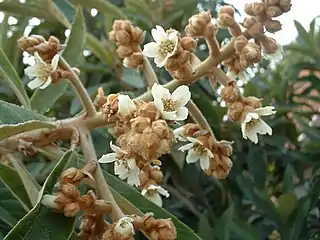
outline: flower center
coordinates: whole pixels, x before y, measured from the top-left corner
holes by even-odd
[[[200,154],[204,152],[206,149],[203,145],[199,144],[197,144],[193,147],[194,151],[195,151]]]
[[[44,81],[46,81],[51,74],[53,70],[52,66],[47,64],[45,65],[41,65],[43,66],[39,67],[38,71],[37,75],[38,73],[38,78],[39,78]]]
[[[250,122],[246,123],[246,129],[249,129],[253,127],[258,121],[259,120],[254,119],[253,118]]]
[[[164,108],[164,111],[169,112],[177,111],[176,110],[177,101],[172,101],[174,100],[162,98],[161,100],[162,100]]]
[[[165,41],[164,41],[160,43],[159,53],[164,56],[165,56],[169,53],[172,53],[175,47],[175,46],[174,42],[173,42],[169,40]]]

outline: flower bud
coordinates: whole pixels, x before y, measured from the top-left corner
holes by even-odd
[[[113,231],[115,235],[119,234],[121,237],[121,239],[131,239],[131,238],[135,233],[134,228],[132,224],[132,222],[135,220],[129,217],[125,216],[118,220],[118,221],[115,225]]]
[[[130,56],[132,53],[132,48],[128,46],[120,45],[117,49],[116,51],[118,55],[121,59],[125,59],[123,58]]]
[[[265,2],[267,6],[272,5],[279,5],[280,4],[280,0],[265,0]]]
[[[252,11],[255,16],[259,16],[264,14],[265,10],[265,4],[263,3],[253,3]]]
[[[118,45],[130,45],[131,41],[131,37],[129,33],[128,32],[123,30],[119,30],[115,36],[115,40]]]
[[[194,52],[197,45],[197,40],[194,39],[190,37],[184,37],[182,38],[181,39],[181,43],[183,48],[188,51],[193,52]]]
[[[252,3],[246,3],[244,9],[245,13],[251,16],[254,16],[253,8],[254,4]]]
[[[65,216],[68,217],[75,217],[78,213],[80,210],[79,204],[77,203],[70,203],[66,205],[63,210]]]
[[[150,171],[150,178],[154,180],[157,184],[160,184],[161,183],[163,178],[163,174],[161,170],[160,169],[160,168],[153,167]]]
[[[229,103],[237,101],[240,97],[241,96],[240,91],[239,89],[233,86],[226,86],[228,87],[224,87],[221,92],[221,97],[225,102]]]
[[[291,5],[291,0],[280,0],[280,1],[279,5],[283,12],[287,12],[291,9],[292,3]]]
[[[234,47],[236,51],[237,54],[239,54],[245,46],[246,46],[248,42],[247,38],[241,35],[242,36],[237,37],[234,42]]]
[[[272,18],[280,16],[283,12],[281,8],[275,5],[271,6],[269,6],[266,11],[266,15],[269,19]]]
[[[259,46],[257,44],[250,42],[243,48],[243,49],[240,56],[240,63],[243,68],[246,68],[254,64],[254,63],[258,63],[261,59],[262,58],[261,54],[261,50]]]
[[[258,23],[258,19],[256,17],[250,16],[248,17],[246,17],[244,21],[243,26],[248,29],[249,28],[255,24],[257,21]]]
[[[140,43],[139,44],[143,42],[145,38],[145,34],[141,29],[137,27],[133,27],[132,32],[132,41],[136,43]]]
[[[261,101],[261,99],[251,96],[243,98],[243,100],[244,104],[250,106],[254,108],[254,109],[259,108],[262,106]]]
[[[44,43],[46,41],[44,37],[40,35],[30,35],[32,36],[24,37],[24,36],[18,39],[18,44],[21,49],[27,51],[27,49],[38,45],[41,43]]]
[[[263,35],[264,28],[263,24],[260,22],[256,22],[256,23],[251,26],[251,27],[247,29],[249,35],[253,37],[259,37],[262,33]]]
[[[68,183],[61,185],[61,190],[63,194],[64,194],[68,197],[75,199],[78,199],[80,197],[80,193],[78,189],[72,184]]]
[[[219,11],[219,15],[222,14],[227,14],[232,17],[234,17],[234,15],[235,11],[233,7],[231,6],[225,5],[227,6],[222,6]]]
[[[243,103],[240,101],[236,101],[238,102],[234,102],[228,105],[228,110],[227,114],[230,120],[234,122],[239,122],[242,115],[242,114],[244,107]]]
[[[134,131],[138,133],[142,133],[150,124],[151,122],[149,118],[141,117],[139,116],[133,119],[131,119],[132,124],[131,126],[133,130]]]
[[[142,67],[143,63],[143,54],[140,52],[134,52],[129,56],[124,58],[123,62],[124,66],[131,68],[137,68]]]
[[[234,19],[234,18],[229,15],[225,13],[224,14],[220,14],[217,20],[217,23],[220,28],[226,28],[230,27],[230,28],[236,24],[235,20]]]
[[[279,21],[275,20],[272,20],[270,19],[264,22],[266,30],[271,33],[274,33],[281,30],[282,29],[281,24]]]

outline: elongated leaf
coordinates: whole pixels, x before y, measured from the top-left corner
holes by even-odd
[[[91,1],[83,0],[68,0],[71,2],[75,4],[78,4],[86,8],[95,8],[102,13],[107,16],[112,16],[116,18],[126,19],[127,18],[125,14],[123,13],[121,9],[116,6],[112,4],[107,1],[101,0],[89,0]]]
[[[202,214],[200,217],[199,223],[198,226],[198,232],[200,237],[204,240],[212,240],[214,233],[213,234],[213,229],[210,225],[207,214]]]
[[[8,154],[7,156],[10,161],[17,171],[23,183],[28,195],[31,202],[33,206],[37,203],[38,193],[39,195],[40,186],[29,172],[28,172],[23,163],[12,154]]]
[[[68,63],[72,66],[76,64],[78,58],[82,52],[84,46],[85,40],[85,26],[83,14],[81,8],[78,8],[77,13],[75,16],[72,26],[70,35],[67,41],[67,46],[61,55],[68,61]],[[43,113],[49,109],[66,90],[69,84],[65,81],[61,81],[60,83],[52,85],[47,88],[42,90],[38,89],[33,95],[31,99],[32,110],[33,109],[37,110],[39,113]]]
[[[296,27],[299,34],[299,38],[300,36],[301,38],[309,47],[311,50],[315,45],[315,43],[311,35],[309,35],[307,31],[304,28],[299,22],[295,20],[294,22],[295,26]],[[311,29],[310,29],[311,31],[313,30]]]
[[[87,33],[86,40],[86,44],[89,49],[101,60],[101,62],[108,65],[112,64],[113,60],[112,53],[102,45],[96,37],[89,33]]]
[[[25,108],[30,109],[30,102],[28,96],[16,71],[5,54],[1,48],[0,51],[0,73],[14,92],[21,103]]]
[[[38,114],[34,112],[18,106],[10,103],[5,102],[0,100],[0,125],[5,124],[16,124],[32,120],[48,121],[50,120],[46,117],[42,115]]]
[[[127,184],[117,178],[106,171],[103,171],[105,177],[109,185],[123,197],[128,200],[138,209],[143,213],[152,212],[154,213],[156,218],[170,218],[172,219],[177,231],[177,239],[200,240],[202,239],[196,234],[190,228],[180,221],[173,215],[148,200],[144,197],[137,191]],[[135,213],[136,209],[132,209],[133,213]]]
[[[261,237],[258,231],[247,223],[237,218],[233,218],[233,220],[230,226],[230,228],[233,232],[237,234],[237,236],[241,238],[243,240],[260,240],[261,238]]]
[[[33,240],[37,239],[48,240],[54,240],[69,239],[73,232],[73,228],[75,223],[75,218],[65,218],[63,214],[55,213],[50,209],[42,205],[40,200],[35,207],[13,228],[5,238],[7,240]],[[63,156],[54,169],[50,174],[43,186],[42,190],[42,194],[51,194],[56,183],[61,173],[70,161],[72,161],[76,158],[76,154],[72,151],[67,151]]]
[[[56,125],[53,124],[48,122],[44,122],[36,120],[32,120],[30,121],[29,121],[17,124],[6,124],[0,125],[0,141],[7,138],[23,132],[29,131],[37,129],[48,128],[56,128]]]
[[[29,210],[32,206],[27,193],[23,184],[18,174],[14,169],[10,167],[0,163],[0,178],[3,183],[12,194],[21,204],[25,210]]]
[[[228,240],[229,238],[229,230],[231,222],[233,217],[234,207],[232,204],[222,215],[216,224],[214,231],[215,236],[220,240]]]

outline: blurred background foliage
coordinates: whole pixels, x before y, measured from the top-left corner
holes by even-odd
[[[276,65],[264,61],[250,73],[255,77],[243,88],[244,94],[263,98],[264,105],[274,105],[278,111],[275,117],[267,120],[273,129],[273,136],[261,137],[257,145],[241,138],[240,126],[225,119],[226,110],[219,96],[219,89],[212,90],[205,78],[192,86],[192,98],[206,117],[218,139],[223,140],[234,141],[233,168],[226,180],[220,180],[205,176],[198,166],[193,164],[185,165],[185,154],[177,151],[177,145],[170,156],[164,156],[164,186],[172,196],[164,201],[164,207],[197,232],[204,240],[219,239],[243,239],[247,240],[262,239],[320,239],[319,207],[320,177],[320,121],[319,117],[320,101],[320,40],[319,27],[312,21],[309,33],[297,22],[296,26],[300,36],[293,43],[284,47],[284,60]],[[0,27],[0,45],[21,77],[24,84],[29,81],[23,73],[28,56],[21,53],[15,41],[23,34],[38,34],[47,37],[54,35],[64,42],[75,13],[74,4],[79,3],[83,6],[87,32],[94,36],[93,40],[87,40],[84,51],[77,60],[75,66],[81,70],[81,78],[92,98],[96,95],[98,87],[102,86],[106,94],[122,91],[136,97],[146,90],[145,80],[139,71],[124,68],[115,53],[115,47],[108,39],[108,32],[112,27],[112,21],[119,17],[130,19],[133,23],[146,31],[146,43],[151,39],[150,31],[157,23],[165,28],[174,28],[183,33],[189,17],[201,10],[209,10],[215,17],[219,7],[225,2],[217,0],[109,0],[53,0],[55,8],[49,7],[51,0],[28,0],[24,2],[5,0],[0,2],[0,9],[5,15]],[[64,118],[80,113],[81,107],[72,89],[67,88],[51,108],[38,110],[49,117]],[[23,159],[28,169],[40,184],[43,183],[55,164],[39,154]],[[13,222],[19,220],[24,214],[5,189],[5,185],[0,184],[0,210],[7,209],[13,217]],[[95,146],[99,156],[109,151],[109,142],[112,138],[105,128],[93,131]],[[18,104],[16,97],[6,84],[0,84],[0,96],[2,100]],[[163,69],[154,68],[162,84],[171,80],[170,75]],[[197,54],[201,60],[209,54],[203,41],[199,41]],[[0,217],[0,238],[5,235],[12,226]],[[219,30],[218,37],[219,43],[229,36],[227,31]],[[56,17],[58,8],[67,18]]]

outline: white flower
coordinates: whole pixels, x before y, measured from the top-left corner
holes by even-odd
[[[254,144],[258,143],[258,138],[257,134],[261,134],[263,135],[267,134],[272,135],[272,129],[266,122],[261,119],[261,116],[268,116],[276,113],[276,111],[272,110],[275,108],[272,106],[266,106],[266,107],[254,109],[256,111],[247,113],[247,114],[244,120],[241,125],[242,132],[243,138],[247,139],[248,137]]]
[[[152,94],[154,99],[154,103],[157,108],[161,113],[163,119],[167,120],[171,120],[178,121],[185,120],[188,116],[188,110],[185,106],[191,97],[191,93],[188,86],[183,85],[179,87],[171,94],[170,94],[169,90],[165,88],[161,85],[155,83],[152,88]]]
[[[50,208],[54,209],[58,209],[58,205],[55,201],[57,198],[58,197],[53,195],[47,194],[45,194],[42,199],[41,202],[44,205]]]
[[[166,190],[160,186],[154,185],[150,185],[147,189],[143,189],[141,192],[142,195],[144,196],[149,200],[153,202],[157,205],[161,207],[162,207],[162,199],[160,195],[162,195],[168,198],[170,196],[167,190]]]
[[[127,153],[117,146],[112,144],[112,142],[110,142],[110,146],[114,153],[111,153],[103,155],[99,160],[100,163],[110,163],[114,162],[114,171],[117,176],[122,180],[123,180],[127,179],[127,183],[132,186],[134,185],[138,187],[140,185],[140,181],[139,177],[140,169],[137,167],[135,159],[131,158],[127,159],[126,156]]]
[[[176,139],[178,139],[180,141],[187,141],[187,135],[185,135],[185,127],[183,126],[178,128],[177,128],[173,130],[173,133]]]
[[[38,52],[34,52],[35,61],[36,61],[35,65],[27,67],[24,71],[27,76],[31,79],[34,79],[28,83],[28,88],[33,89],[38,88],[43,89],[47,87],[51,84],[52,80],[51,75],[57,69],[59,60],[59,55],[57,54],[52,58],[51,64],[49,64],[43,61],[43,59],[39,56]]]
[[[134,102],[130,98],[128,95],[124,95],[120,94],[118,97],[118,112],[119,114],[124,116],[129,115],[136,110],[136,106]]]
[[[123,239],[128,239],[131,237],[135,234],[135,231],[132,223],[134,220],[134,219],[130,217],[125,216],[121,218],[120,218],[116,224],[114,228],[114,231],[120,234]]]
[[[190,143],[189,143],[179,148],[179,150],[184,152],[184,151],[188,150],[188,153],[186,158],[186,162],[189,163],[193,163],[199,160],[200,160],[200,165],[202,170],[207,170],[210,166],[210,158],[213,158],[214,156],[210,150],[204,147],[202,143],[196,139],[195,138],[187,137],[188,141],[192,142]]]
[[[155,42],[151,42],[144,45],[143,54],[148,57],[153,58],[156,65],[156,66],[160,68],[164,66],[169,58],[174,55],[177,49],[178,43],[178,32],[175,30],[171,30],[165,31],[161,26],[157,25],[156,28],[152,29],[151,33]]]
[[[278,47],[276,51],[275,52],[270,54],[264,53],[263,57],[268,60],[269,60],[274,63],[276,63],[280,61],[281,59],[282,61],[283,54],[282,56],[283,50],[283,49],[281,45],[279,44],[277,44]]]
[[[242,71],[237,74],[233,71],[228,71],[226,75],[232,79],[238,79],[242,81],[244,85],[245,84],[248,83],[250,79],[249,75],[247,74],[245,70]]]

